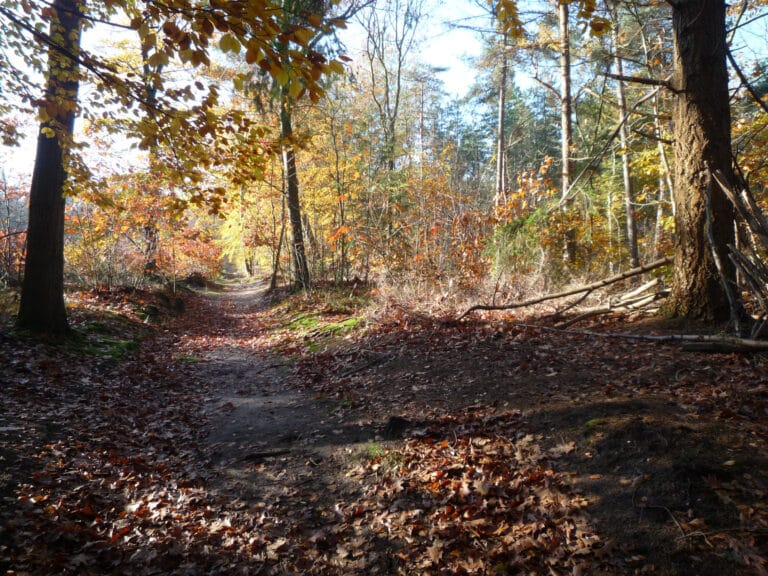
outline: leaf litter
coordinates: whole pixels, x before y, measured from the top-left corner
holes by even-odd
[[[244,306],[236,293],[216,297],[187,293],[183,315],[173,308],[150,329],[141,314],[151,294],[81,295],[73,307],[76,326],[98,320],[113,339],[84,350],[0,336],[5,394],[0,399],[0,569],[15,574],[765,574],[768,543],[767,479],[768,381],[764,357],[685,353],[669,346],[536,331],[505,320],[448,326],[395,307],[349,331],[321,330],[360,313],[354,305],[344,311],[292,296],[285,304]],[[243,422],[244,404],[257,387],[275,395],[280,387],[315,403],[300,428],[267,443]],[[240,443],[210,441],[224,420],[240,425]],[[118,355],[107,352],[116,339],[135,339],[139,345]],[[319,320],[297,331],[295,315],[302,306]],[[393,441],[381,435],[394,416],[404,423]],[[595,330],[616,329],[621,318],[602,321]],[[235,392],[230,406],[222,390],[225,382]]]

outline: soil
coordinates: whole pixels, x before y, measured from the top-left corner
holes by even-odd
[[[206,453],[217,473],[212,479],[216,489],[248,504],[280,501],[288,495],[301,493],[301,502],[308,501],[331,507],[338,500],[351,497],[349,482],[341,473],[346,462],[374,438],[375,432],[370,426],[348,420],[345,414],[337,412],[332,401],[286,385],[287,369],[293,363],[278,356],[266,354],[258,348],[224,344],[195,350],[201,361],[197,363],[194,377],[206,383],[209,394],[202,409],[208,432],[205,441]],[[264,283],[209,293],[200,303],[209,309],[203,314],[212,317],[226,309],[231,323],[217,329],[224,336],[246,341],[259,337],[260,324],[251,320],[270,306]]]

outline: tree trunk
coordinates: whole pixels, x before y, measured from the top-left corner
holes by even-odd
[[[293,252],[295,267],[295,282],[298,288],[305,289],[310,288],[310,276],[306,256],[299,193],[299,183],[296,166],[295,150],[291,141],[293,136],[290,97],[287,84],[281,88],[280,96],[281,100],[280,115],[281,139],[283,143],[283,160],[287,189],[287,200],[289,216],[292,230]]]
[[[569,23],[569,5],[565,2],[561,2],[558,7],[559,28],[560,36],[560,63],[561,89],[560,93],[561,99],[561,181],[562,199],[566,198],[570,190],[572,169],[571,150],[573,144],[572,121],[571,66]],[[566,229],[565,236],[565,256],[568,264],[574,264],[576,260],[576,234],[569,224]],[[571,203],[567,201],[566,210]]]
[[[501,66],[499,82],[497,123],[496,146],[497,157],[496,168],[496,185],[494,203],[497,206],[506,202],[507,187],[506,168],[506,152],[505,119],[508,67],[508,38],[507,33],[502,31],[503,40],[501,48]]]
[[[277,287],[277,283],[280,266],[280,259],[285,233],[286,224],[285,217],[286,208],[285,193],[285,178],[283,178],[282,189],[282,205],[280,221],[280,230],[278,240],[273,252],[273,264],[269,290],[274,291]]]
[[[159,210],[155,207],[150,211],[150,216],[144,224],[143,229],[145,244],[143,272],[145,276],[151,276],[157,274],[159,270],[158,263],[158,256],[160,245],[160,230],[156,220],[160,217]],[[155,122],[155,110],[157,102],[157,79],[162,73],[164,67],[161,63],[154,70],[149,63],[148,47],[142,45],[142,79],[144,83],[145,97],[147,112]],[[148,187],[150,195],[156,200],[152,203],[157,206],[160,195],[159,185],[162,180],[162,174],[163,170],[156,139],[155,144],[150,147],[148,163],[149,175]]]
[[[631,178],[629,144],[627,122],[622,122],[619,128],[619,135],[621,148],[622,172],[624,191],[625,217],[625,226],[630,268],[636,268],[639,264],[639,255],[637,237],[637,228],[635,219],[633,183]],[[620,30],[620,23],[617,9],[615,4],[609,4],[613,21],[612,34],[612,40],[614,56],[614,65],[616,73],[619,77],[623,76],[623,62],[619,52]],[[617,78],[616,91],[619,117],[620,121],[627,117],[627,110],[624,81]]]
[[[78,0],[54,0],[49,34],[64,50],[49,49],[44,110],[48,112],[48,119],[40,123],[30,194],[27,251],[20,306],[17,322],[19,328],[42,334],[59,335],[69,331],[64,300],[63,270],[64,266],[64,218],[65,204],[64,189],[66,178],[65,162],[71,142],[76,113],[79,82],[79,66],[71,57],[79,54],[82,5]]]
[[[729,98],[726,59],[725,0],[675,0],[671,2],[673,10],[673,30],[675,43],[673,85],[676,95],[674,114],[675,156],[675,191],[676,217],[674,282],[668,310],[673,316],[706,321],[728,320],[730,313],[728,299],[716,267],[707,238],[707,195],[711,193],[713,247],[723,265],[723,275],[726,282],[735,282],[735,270],[727,254],[727,245],[734,240],[733,209],[720,187],[712,183],[710,171],[721,170],[728,179],[732,179]]]

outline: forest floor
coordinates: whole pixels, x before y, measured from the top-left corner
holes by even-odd
[[[69,301],[75,336],[65,343],[37,342],[13,333],[8,312],[0,325],[0,573],[11,575],[196,574],[628,574],[695,575],[768,574],[768,355],[685,352],[676,345],[609,337],[607,333],[670,333],[668,324],[606,317],[589,325],[590,334],[556,331],[500,315],[456,324],[399,306],[371,305],[351,287],[344,293],[267,298],[263,284],[198,287],[174,297],[134,290],[72,294]]]

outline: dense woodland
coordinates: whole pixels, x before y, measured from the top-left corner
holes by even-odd
[[[288,2],[245,7],[106,3],[10,4],[4,8],[2,130],[7,147],[39,129],[36,162],[3,166],[2,277],[7,284],[23,284],[20,326],[55,333],[67,329],[62,294],[64,283],[106,287],[180,278],[195,272],[213,276],[225,262],[252,275],[271,274],[273,285],[356,281],[411,285],[440,292],[468,289],[499,302],[528,292],[606,276],[669,256],[675,257],[668,315],[718,321],[744,312],[727,294],[764,287],[761,236],[727,198],[724,188],[749,196],[753,209],[762,201],[766,118],[762,6],[754,1],[727,7],[722,3],[503,3],[485,6],[488,16],[444,24],[474,28],[486,47],[474,64],[479,73],[464,98],[449,98],[436,75],[440,64],[419,61],[419,48],[431,8],[424,0],[353,4]]]
[[[768,332],[768,163],[768,8],[762,0],[473,0],[445,19],[433,0],[129,0],[0,0],[0,571],[9,574],[655,574],[768,575]],[[426,42],[459,30],[472,33],[483,49],[467,61],[475,73],[460,96],[448,91],[444,62],[423,60]]]

